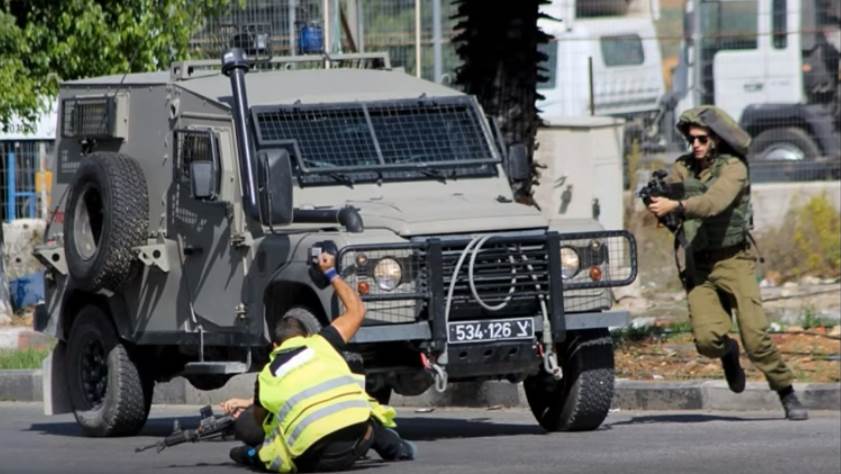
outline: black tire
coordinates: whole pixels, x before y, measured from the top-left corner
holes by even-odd
[[[290,318],[290,317],[295,319],[302,323],[307,331],[308,335],[317,334],[321,329],[321,323],[311,310],[302,306],[297,306],[291,308],[284,313],[282,319]]]
[[[97,306],[90,305],[83,307],[73,324],[67,344],[67,384],[75,416],[84,435],[97,437],[134,435],[138,433],[145,423],[150,409],[154,382],[148,377],[144,378],[125,347],[120,341],[108,316]]]
[[[571,333],[568,341],[559,348],[559,361],[562,365],[563,377],[559,382],[542,370],[539,374],[528,377],[524,382],[524,388],[531,410],[541,426],[548,431],[576,431],[593,430],[599,427],[607,415],[612,401],[614,385],[614,362],[612,341],[606,328]]]
[[[384,385],[374,390],[367,390],[367,393],[372,397],[379,403],[383,405],[388,405],[392,394],[392,388],[388,385]]]
[[[135,256],[132,248],[145,244],[148,228],[148,194],[144,174],[136,161],[126,156],[109,152],[97,152],[83,158],[74,178],[66,208],[64,225],[65,251],[70,275],[79,287],[89,291],[94,291],[104,288],[115,292],[130,276]]]
[[[793,127],[770,129],[763,131],[752,141],[749,151],[749,159],[753,161],[799,161],[814,160],[821,155],[820,148],[804,129]]]

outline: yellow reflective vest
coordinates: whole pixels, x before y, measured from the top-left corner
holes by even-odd
[[[325,436],[352,425],[364,422],[373,416],[372,407],[363,387],[353,375],[344,359],[326,339],[319,335],[308,337],[295,337],[286,341],[272,352],[269,362],[258,376],[260,404],[272,414],[264,423],[265,440],[259,451],[259,458],[271,472],[295,472],[293,460]]]

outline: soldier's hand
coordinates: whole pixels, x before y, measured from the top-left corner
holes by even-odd
[[[651,202],[648,207],[648,210],[654,213],[657,217],[661,217],[673,211],[678,208],[680,202],[663,197],[652,197]]]
[[[328,270],[335,267],[335,256],[326,252],[322,252],[319,257],[319,267],[323,273]]]

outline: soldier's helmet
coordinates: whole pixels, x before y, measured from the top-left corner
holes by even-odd
[[[715,106],[705,105],[686,110],[682,113],[676,126],[677,130],[685,137],[687,137],[689,127],[693,125],[708,128],[736,154],[742,157],[746,156],[752,138],[745,130],[741,128],[735,120],[723,110]]]

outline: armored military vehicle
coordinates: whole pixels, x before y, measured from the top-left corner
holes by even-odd
[[[513,202],[509,179],[530,179],[523,147],[504,148],[474,97],[407,75],[379,59],[379,69],[341,67],[361,60],[326,59],[325,69],[307,69],[289,61],[251,62],[242,50],[232,49],[219,61],[178,63],[165,72],[131,74],[70,81],[61,85],[53,213],[39,257],[49,268],[45,302],[35,318],[35,327],[60,341],[45,364],[45,407],[51,413],[72,411],[86,435],[107,436],[136,433],[147,419],[155,382],[183,376],[199,389],[217,389],[235,374],[258,370],[267,359],[270,330],[278,319],[291,312],[308,317],[313,326],[327,324],[342,308],[311,263],[312,251],[327,240],[336,243],[338,270],[363,297],[368,309],[365,324],[351,343],[348,357],[363,362],[369,393],[385,401],[393,391],[411,396],[458,381],[500,379],[522,382],[538,422],[547,429],[595,429],[608,413],[613,389],[613,351],[607,327],[625,324],[628,314],[611,311],[611,287],[631,283],[636,275],[635,243],[628,233],[579,222],[568,229],[550,228],[537,209]]]

